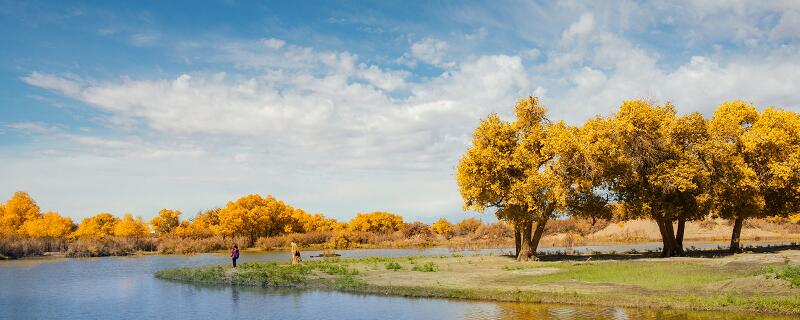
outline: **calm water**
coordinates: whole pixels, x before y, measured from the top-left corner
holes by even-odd
[[[67,259],[61,258],[34,259],[15,261],[0,261],[0,319],[296,319],[560,319],[754,319],[753,314],[708,313],[664,311],[633,309],[481,302],[440,299],[425,299],[349,294],[329,291],[309,290],[273,290],[253,288],[185,284],[155,279],[152,274],[157,270],[185,266],[201,266],[230,262],[224,254],[202,254],[193,256],[147,256]],[[450,255],[446,248],[421,249],[385,249],[338,251],[345,257],[431,255]],[[287,261],[288,253],[245,253],[239,261]],[[589,247],[585,250],[615,250],[622,251],[632,249],[625,246],[608,248]],[[479,253],[498,253],[511,251],[507,250],[483,250]],[[756,319],[786,319],[790,318],[761,316]],[[651,245],[638,245],[634,249],[645,250]],[[318,252],[304,252],[305,259]]]

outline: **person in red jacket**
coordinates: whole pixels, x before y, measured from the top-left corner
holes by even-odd
[[[239,257],[239,250],[237,245],[235,244],[234,244],[231,250],[231,256],[233,267],[235,268],[237,267],[236,262]]]

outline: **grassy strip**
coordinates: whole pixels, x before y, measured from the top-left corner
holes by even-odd
[[[800,296],[794,288],[800,269],[797,265],[736,264],[726,267],[724,263],[710,264],[709,260],[635,261],[573,262],[568,261],[515,263],[509,265],[507,258],[488,257],[429,257],[334,259],[323,261],[313,261],[298,265],[271,263],[244,263],[237,269],[220,266],[166,270],[155,273],[158,278],[195,282],[275,287],[321,288],[360,293],[384,294],[405,296],[522,302],[700,310],[750,311],[789,314],[800,314]],[[756,277],[787,280],[784,291],[763,291]],[[724,289],[725,284],[742,280],[750,291],[742,291],[738,288]],[[593,286],[601,286],[602,290],[594,291]]]
[[[724,311],[739,312],[746,311],[781,314],[800,314],[800,297],[794,296],[756,296],[731,293],[711,295],[680,294],[662,295],[651,295],[587,294],[572,292],[551,292],[459,289],[435,287],[375,286],[368,285],[354,290],[344,290],[349,292],[416,297],[465,299],[472,300],[556,304],[589,305],[615,307],[651,308],[670,309],[679,309],[703,311]]]

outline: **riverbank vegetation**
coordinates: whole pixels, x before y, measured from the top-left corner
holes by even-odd
[[[675,106],[669,103],[658,105],[642,100],[624,101],[615,115],[595,117],[578,126],[548,120],[545,109],[535,97],[518,100],[514,110],[514,120],[506,121],[494,113],[481,121],[474,132],[472,143],[461,158],[457,171],[457,179],[465,208],[481,211],[490,210],[514,228],[517,259],[526,260],[533,257],[550,220],[564,215],[597,219],[644,219],[656,222],[661,237],[663,257],[684,255],[684,241],[687,222],[705,220],[712,217],[732,220],[730,251],[739,252],[743,225],[746,219],[771,217],[797,219],[800,211],[800,114],[774,107],[759,112],[753,105],[740,101],[722,103],[708,120],[699,113],[678,116]]]
[[[626,254],[583,256],[569,255],[543,255],[539,261],[516,262],[511,256],[474,256],[334,259],[305,262],[301,265],[282,263],[247,263],[236,269],[225,266],[171,269],[155,273],[158,278],[180,281],[270,287],[279,286],[332,289],[355,292],[411,296],[530,302],[680,309],[748,311],[800,314],[800,250],[772,250],[767,253],[718,256],[719,252],[698,252],[689,257],[663,259],[654,254]],[[716,258],[693,256],[710,254]]]

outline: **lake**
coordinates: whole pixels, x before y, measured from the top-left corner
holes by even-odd
[[[172,255],[151,255],[127,257],[80,258],[41,258],[10,261],[0,261],[0,319],[305,319],[593,319],[790,319],[790,317],[715,312],[657,311],[641,309],[507,303],[350,294],[332,291],[252,288],[187,284],[155,279],[153,272],[169,268],[221,264],[230,262],[226,254],[211,253],[190,256]],[[446,248],[422,249],[369,249],[336,251],[344,257],[435,255],[451,255]],[[288,252],[244,252],[240,261],[288,261]],[[659,244],[640,244],[627,246],[575,247],[575,251],[630,250],[643,250],[659,248]],[[507,253],[512,249],[489,249],[464,253],[494,254]],[[302,258],[309,259],[319,251],[305,251]],[[717,244],[686,244],[701,247],[715,248]]]

